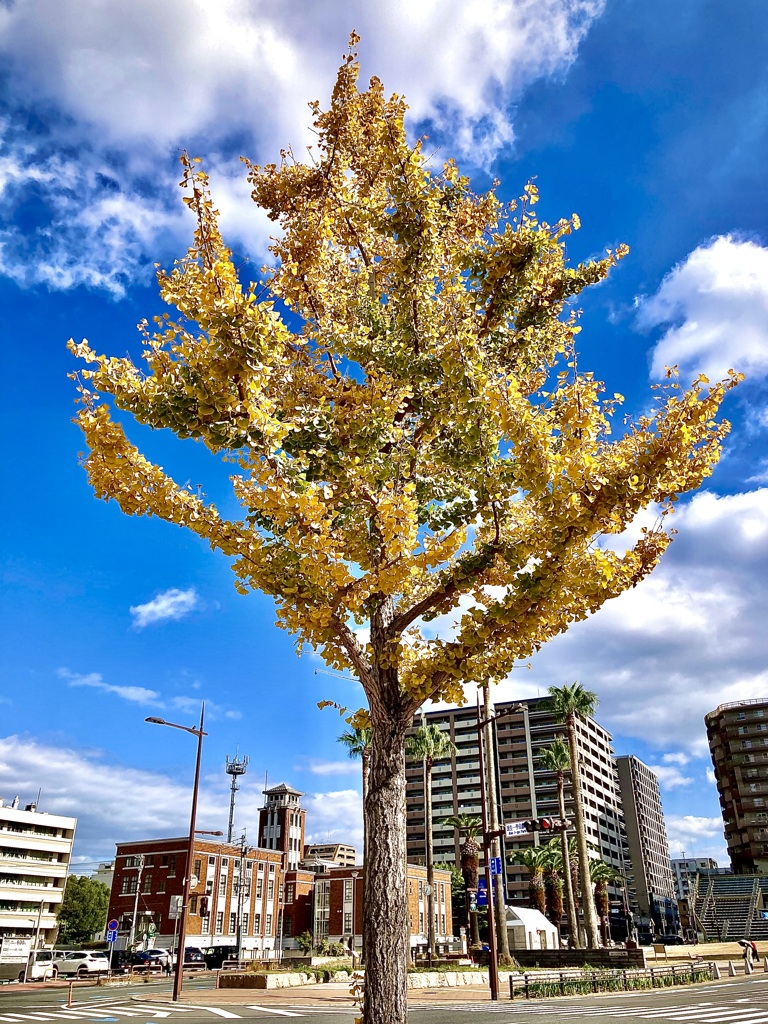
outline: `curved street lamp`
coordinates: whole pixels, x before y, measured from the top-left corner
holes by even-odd
[[[183,886],[182,907],[179,931],[179,937],[172,1000],[178,1001],[183,985],[183,968],[186,933],[186,917],[190,894],[192,866],[194,851],[196,817],[203,737],[207,735],[204,731],[204,700],[201,704],[199,728],[195,728],[176,724],[157,717],[149,717],[144,720],[149,723],[180,729],[197,737],[197,750],[191,809],[186,871]]]

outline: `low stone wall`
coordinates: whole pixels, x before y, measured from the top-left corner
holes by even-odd
[[[562,967],[582,967],[586,965],[596,968],[616,968],[620,969],[641,968],[646,966],[644,948],[633,950],[608,948],[588,950],[557,949],[553,950],[527,950],[517,949],[511,952],[521,967],[557,968]]]
[[[421,988],[463,987],[467,986],[488,985],[488,973],[481,971],[442,971],[440,972],[421,972],[408,974],[408,988]]]
[[[251,973],[230,972],[219,975],[219,989],[273,989],[295,987],[317,984],[314,975],[301,972],[291,973],[287,972]]]

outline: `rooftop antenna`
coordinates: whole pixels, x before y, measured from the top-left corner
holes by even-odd
[[[246,773],[247,767],[249,760],[247,756],[239,758],[237,753],[233,759],[226,757],[226,773],[231,776],[231,791],[228,830],[228,843],[232,844],[233,840],[234,824],[234,814],[236,794],[239,788],[238,779]]]

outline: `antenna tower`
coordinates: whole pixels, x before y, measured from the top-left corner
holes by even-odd
[[[246,773],[247,767],[249,760],[247,756],[241,758],[236,754],[233,759],[226,757],[226,773],[231,776],[231,792],[228,831],[228,843],[233,843],[234,821],[234,814],[236,794],[240,787],[237,780]]]

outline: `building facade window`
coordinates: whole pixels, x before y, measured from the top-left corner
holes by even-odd
[[[224,911],[219,911],[216,915],[216,934],[223,934],[224,920]]]

